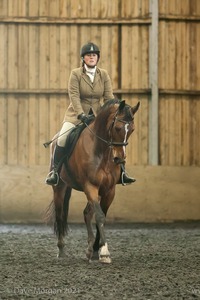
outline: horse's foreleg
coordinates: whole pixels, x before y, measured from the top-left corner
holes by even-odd
[[[92,204],[89,202],[88,202],[83,212],[84,216],[84,218],[88,234],[88,247],[86,251],[86,255],[89,260],[90,261],[92,257],[93,253],[93,246],[95,238],[94,235],[92,227],[92,218],[94,213],[94,209]]]
[[[95,253],[98,252],[99,254],[99,260],[102,262],[109,263],[111,262],[110,255],[109,250],[108,252],[108,247],[107,243],[103,244],[101,237],[101,232],[100,234],[99,226],[95,225],[97,229],[95,242],[93,247]],[[105,216],[106,218],[107,212],[114,198],[115,192],[115,188],[112,189],[108,191],[110,192],[106,191],[106,193],[101,193],[101,199],[100,203],[101,209],[103,213]],[[105,238],[105,235],[104,236]]]
[[[101,247],[99,253],[99,261],[103,263],[111,263],[111,261],[110,254],[108,250],[108,246],[106,241],[104,227],[105,221],[105,217],[106,219],[104,212],[103,212],[99,202],[95,202],[94,205],[95,209],[95,213],[96,223],[98,229],[97,232],[97,236],[99,233],[100,239],[97,237],[99,240],[99,245],[101,245]]]

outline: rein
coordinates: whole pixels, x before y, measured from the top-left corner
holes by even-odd
[[[106,140],[99,136],[95,134],[95,132],[88,126],[89,125],[85,123],[86,126],[91,133],[97,138],[105,143],[110,147],[114,146],[118,147],[123,146],[127,146],[128,144],[128,142],[118,142],[110,141]],[[115,117],[110,127],[109,131],[111,131],[111,130],[113,127],[116,120],[123,123],[128,124],[131,122],[127,122],[123,120],[119,119],[116,117]]]

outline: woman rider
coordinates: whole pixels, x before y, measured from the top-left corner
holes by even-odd
[[[59,174],[60,168],[59,163],[65,153],[65,146],[67,135],[70,129],[76,126],[80,121],[85,122],[89,119],[88,115],[91,108],[95,116],[101,108],[101,100],[103,97],[104,102],[111,99],[114,99],[112,87],[110,78],[106,70],[97,67],[97,64],[100,58],[100,51],[97,45],[93,43],[86,43],[81,49],[80,54],[82,61],[82,66],[71,71],[68,86],[68,90],[70,103],[65,113],[63,124],[58,137],[54,153],[54,159],[53,170],[48,175],[45,182],[50,185],[57,185],[59,181]],[[121,182],[124,185],[135,182],[135,179],[130,177],[126,174],[124,164],[121,164],[122,173]]]

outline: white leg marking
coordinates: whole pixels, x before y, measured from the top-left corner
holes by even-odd
[[[99,253],[99,261],[102,263],[111,263],[110,252],[109,252],[107,243],[105,243],[105,245],[100,248]]]

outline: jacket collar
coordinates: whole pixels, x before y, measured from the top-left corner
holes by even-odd
[[[89,77],[86,73],[84,67],[82,67],[82,78],[92,87],[94,87],[96,85],[100,78],[100,72],[99,68],[96,68],[96,74],[95,72],[94,82],[92,83]]]

